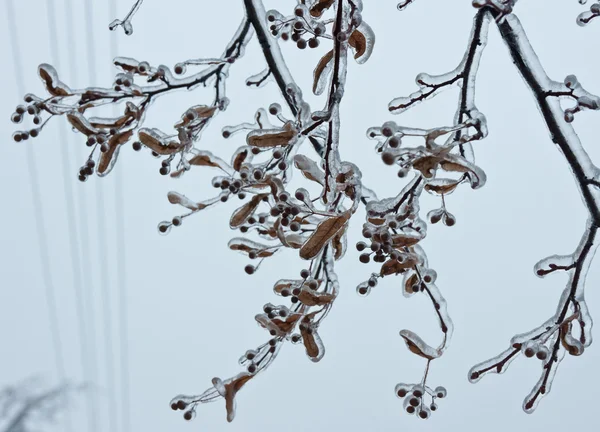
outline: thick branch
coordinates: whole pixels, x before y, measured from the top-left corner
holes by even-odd
[[[514,62],[534,96],[548,128],[553,142],[558,145],[565,157],[573,173],[585,204],[591,216],[593,225],[600,226],[600,192],[589,184],[589,179],[597,177],[598,171],[588,156],[571,124],[567,123],[564,119],[564,114],[557,97],[548,96],[553,86],[553,81],[547,76],[527,38],[519,19],[513,13],[497,26],[508,48]],[[492,15],[498,15],[492,11]]]

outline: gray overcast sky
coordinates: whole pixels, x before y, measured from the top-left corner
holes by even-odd
[[[178,213],[165,196],[172,189],[198,200],[212,196],[211,171],[192,172],[178,182],[158,175],[159,163],[146,153],[123,149],[117,168],[123,180],[117,184],[114,175],[80,184],[75,176],[86,155],[81,136],[59,142],[59,119],[52,122],[38,139],[15,145],[9,138],[15,129],[8,118],[23,95],[17,94],[3,4],[0,21],[3,95],[0,105],[0,134],[4,143],[1,175],[0,250],[0,387],[36,374],[51,384],[58,382],[38,250],[25,146],[34,148],[58,305],[63,351],[69,380],[78,384],[83,378],[63,179],[63,164],[70,163],[68,182],[74,186],[77,212],[85,212],[90,238],[83,257],[91,262],[84,288],[94,308],[87,313],[97,333],[87,342],[95,347],[98,379],[94,390],[101,431],[109,431],[110,389],[105,340],[111,341],[116,361],[119,357],[118,300],[115,265],[115,187],[124,188],[125,214],[132,431],[226,430],[237,431],[417,430],[557,431],[566,428],[588,431],[600,428],[597,410],[599,345],[594,343],[581,357],[565,357],[550,393],[532,416],[521,412],[521,402],[540,375],[539,361],[519,359],[504,376],[490,376],[473,386],[465,379],[469,367],[504,350],[513,335],[533,328],[553,314],[567,276],[557,275],[541,281],[533,275],[532,266],[546,255],[572,253],[584,229],[586,213],[565,161],[554,147],[535,107],[493,25],[480,72],[476,103],[489,120],[490,137],[475,146],[477,162],[488,174],[488,185],[476,192],[464,187],[448,198],[448,207],[459,219],[454,228],[432,226],[424,245],[455,324],[453,344],[442,360],[433,363],[430,384],[447,386],[448,397],[427,423],[406,415],[393,391],[395,383],[420,381],[424,361],[408,352],[397,332],[410,327],[435,346],[439,336],[435,315],[424,297],[405,299],[400,293],[400,278],[386,280],[367,298],[358,298],[354,289],[375,267],[360,265],[353,244],[359,240],[362,214],[351,225],[348,254],[338,267],[342,293],[320,331],[328,353],[318,365],[307,360],[302,347],[285,346],[274,365],[239,393],[237,419],[228,426],[222,401],[199,408],[196,420],[189,425],[167,406],[171,397],[179,393],[201,393],[214,375],[225,378],[239,372],[238,356],[268,339],[252,319],[265,302],[278,300],[270,290],[275,279],[295,277],[303,264],[289,251],[264,263],[259,273],[249,277],[242,272],[247,259],[228,250],[230,204],[195,216],[165,237],[157,235],[156,224]],[[393,169],[382,165],[364,131],[389,119],[411,126],[436,126],[452,122],[457,96],[455,89],[396,118],[386,113],[389,100],[415,91],[414,76],[422,70],[435,75],[454,69],[463,56],[474,12],[468,0],[420,0],[400,14],[394,0],[365,1],[363,16],[378,36],[372,60],[361,66],[351,63],[343,109],[341,156],[360,165],[365,181],[383,197],[394,195],[402,186]],[[55,2],[60,50],[60,76],[72,87],[111,85],[114,70],[110,66],[110,37],[118,37],[118,54],[169,66],[187,58],[219,56],[242,17],[241,1],[147,0],[134,21],[134,36],[110,33],[108,2],[95,2],[90,29],[84,19],[83,1],[72,2],[74,22],[66,22],[66,0]],[[577,1],[521,1],[516,9],[549,76],[558,80],[573,72],[592,93],[600,94],[599,22],[580,29],[574,20],[582,8]],[[243,60],[233,66],[228,88],[232,106],[214,122],[199,145],[227,159],[243,138],[225,142],[218,133],[222,126],[250,121],[256,109],[280,100],[275,87],[245,89],[244,78],[265,68],[255,41]],[[40,62],[57,63],[50,55],[46,0],[14,1],[26,90],[43,95],[36,68]],[[210,92],[199,89],[191,94],[180,93],[157,100],[145,124],[168,129],[188,105],[210,101]],[[304,53],[286,45],[290,68],[304,89],[311,85],[312,69],[326,48]],[[597,131],[598,113],[588,112],[576,116],[575,126],[593,160],[600,161]],[[109,287],[100,286],[98,213],[107,221]],[[594,263],[589,274],[587,297],[593,317],[600,317],[600,265]],[[76,394],[70,408],[77,431],[87,431],[85,394]],[[88,55],[95,57],[97,81],[90,83]],[[91,54],[86,48],[85,31],[93,31],[96,46]],[[111,300],[107,322],[102,292],[105,288]],[[130,0],[118,0],[119,17],[129,9]],[[267,7],[291,5],[295,2],[267,1]],[[68,40],[68,25],[75,26],[76,40]],[[424,213],[437,204],[433,200],[422,203]],[[76,60],[76,75],[72,77],[69,60]],[[309,94],[313,108],[324,103]],[[68,146],[69,159],[62,158],[61,146]],[[60,421],[47,432],[64,430]],[[104,207],[98,211],[99,193],[104,197]],[[115,371],[117,380],[121,379],[118,360]]]

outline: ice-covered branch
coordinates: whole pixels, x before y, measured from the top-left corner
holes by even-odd
[[[116,28],[120,26],[123,27],[125,34],[128,35],[134,34],[133,33],[132,19],[141,6],[144,0],[136,0],[135,4],[132,7],[126,16],[122,20],[118,19],[113,20],[109,25],[109,29],[112,31],[116,30]]]
[[[590,99],[589,95],[578,96],[572,92],[580,89],[574,77],[567,77],[564,83],[552,81],[546,74],[517,17],[511,14],[497,26],[510,52],[512,59],[534,96],[554,143],[558,146],[565,157],[573,173],[584,203],[589,213],[588,223],[580,244],[573,254],[566,256],[553,256],[540,261],[534,269],[540,278],[556,271],[566,271],[569,275],[569,280],[563,292],[555,315],[540,326],[524,334],[515,336],[511,341],[511,347],[496,357],[474,366],[469,373],[469,379],[474,383],[488,373],[502,373],[521,352],[527,357],[536,356],[543,364],[541,377],[523,403],[523,409],[529,413],[534,411],[542,397],[550,392],[552,382],[565,352],[575,356],[581,355],[592,342],[591,332],[592,322],[584,297],[585,278],[598,245],[597,233],[600,226],[600,190],[589,180],[598,178],[598,169],[590,160],[572,126],[572,111],[564,111],[559,102],[559,97],[575,97],[578,101],[582,97]],[[573,321],[579,324],[580,332],[579,339],[573,335]]]

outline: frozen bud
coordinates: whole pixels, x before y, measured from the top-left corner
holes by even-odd
[[[29,132],[25,131],[23,131],[19,134],[21,135],[21,139],[23,140],[27,140],[29,137]]]
[[[164,222],[160,222],[158,226],[158,230],[160,234],[165,235],[169,232],[172,226],[172,224],[171,223],[167,221],[162,221]]]
[[[189,410],[184,413],[184,419],[187,421],[189,421],[193,419],[195,415],[195,411],[193,410]],[[127,33],[127,31],[126,30],[126,34],[129,34],[131,33]]]
[[[20,142],[22,140],[21,133],[22,132],[14,132],[12,136],[14,141],[16,142]]]
[[[533,341],[530,340],[530,341],[525,342],[527,343],[521,345],[521,351],[526,357],[531,358],[537,354],[538,348],[537,344]]]
[[[370,292],[370,288],[369,286],[365,284],[362,284],[357,287],[357,293],[362,296],[365,296],[369,294]]]
[[[367,247],[367,244],[365,242],[361,241],[357,243],[356,246],[357,251],[361,252],[362,251]]]
[[[431,411],[437,411],[438,407],[437,404],[433,403],[431,403],[430,408]]]
[[[419,406],[420,402],[419,398],[414,396],[412,397],[407,399],[408,403],[412,406],[415,407]]]
[[[413,387],[412,392],[412,393],[415,397],[420,398],[424,395],[424,389],[422,385],[417,385]]]
[[[370,249],[374,252],[376,252],[380,250],[381,246],[381,244],[377,242],[373,241],[371,244]]]
[[[295,232],[299,231],[301,227],[299,223],[295,221],[290,224],[290,229]]]
[[[36,129],[31,129],[29,132],[31,137],[34,138],[35,138],[39,135],[40,129],[38,128],[34,128]]]
[[[310,277],[310,273],[309,270],[305,269],[302,269],[300,273],[300,277],[303,279],[306,279]]]
[[[394,132],[392,128],[389,124],[385,124],[382,128],[381,131],[382,135],[389,138],[393,136]]]
[[[448,212],[445,212],[443,218],[443,222],[446,226],[450,227],[455,225],[456,223],[456,219],[454,215]]]
[[[255,273],[256,269],[254,266],[250,264],[245,266],[244,271],[249,275],[251,275]]]
[[[428,213],[428,217],[431,224],[436,224],[441,221],[442,218],[444,214],[444,210],[442,209],[435,209],[437,210],[433,210]]]
[[[447,396],[447,392],[446,388],[442,386],[439,386],[435,388],[434,392],[436,396],[436,397],[441,399],[446,397]]]
[[[567,109],[564,114],[564,118],[567,123],[572,123],[574,120],[574,114],[573,110],[569,109]]]
[[[14,113],[13,113],[11,117],[11,121],[16,124],[19,123],[21,123],[22,119],[22,115],[16,112]]]
[[[408,175],[409,171],[409,169],[407,168],[403,168],[399,170],[397,174],[399,178],[404,178]]]
[[[170,170],[168,166],[163,166],[159,169],[159,173],[164,176],[168,174]]]
[[[565,76],[564,83],[569,89],[574,89],[579,84],[576,76],[571,74],[566,77]]]
[[[291,337],[291,341],[293,344],[297,344],[301,342],[301,335],[299,334],[293,334]]]
[[[396,158],[393,153],[387,152],[383,152],[381,156],[383,162],[387,165],[392,165],[395,163],[396,159]]]
[[[276,115],[280,114],[282,109],[280,104],[276,103],[272,103],[269,107],[269,113],[272,115]]]
[[[360,262],[365,263],[365,264],[370,262],[370,254],[368,253],[362,253],[359,258]]]
[[[539,349],[536,354],[536,357],[540,360],[545,360],[548,358],[549,354],[549,350],[546,346],[542,345]]]
[[[320,45],[320,41],[316,37],[314,38],[309,39],[308,43],[309,47],[313,49],[318,47]]]
[[[307,46],[308,45],[306,40],[302,39],[299,39],[296,44],[299,49],[305,49]]]
[[[308,10],[307,12],[306,6],[302,5],[298,5],[294,10],[294,14],[298,17],[303,17],[307,15],[308,15]]]
[[[301,201],[304,201],[306,197],[304,193],[302,191],[298,190],[295,193],[295,198]]]
[[[367,282],[369,287],[375,287],[377,284],[377,279],[375,277],[371,277]]]
[[[427,419],[430,417],[431,413],[431,412],[428,407],[424,406],[419,410],[419,412],[418,414],[421,419]]]
[[[400,398],[404,398],[408,393],[411,387],[410,385],[404,383],[400,383],[396,385],[395,390],[396,395]]]
[[[336,36],[336,38],[339,42],[343,42],[347,40],[348,39],[348,35],[344,32],[339,32]]]
[[[27,110],[25,106],[21,105],[18,105],[15,110],[15,113],[20,115],[24,114]]]
[[[250,363],[247,367],[247,371],[251,374],[255,373],[257,369],[256,364],[252,363]]]
[[[180,75],[185,73],[186,71],[186,65],[183,63],[179,63],[174,66],[174,70],[175,74]]]
[[[178,216],[177,216],[172,219],[172,224],[175,226],[180,226],[182,223],[182,217]]]

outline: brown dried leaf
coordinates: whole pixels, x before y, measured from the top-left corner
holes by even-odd
[[[259,205],[262,201],[264,197],[268,196],[268,194],[258,194],[253,196],[251,200],[235,211],[232,215],[230,221],[230,228],[237,228],[244,224],[251,215],[255,212]]]
[[[354,52],[354,59],[360,64],[365,63],[370,57],[373,51],[375,36],[373,31],[367,23],[363,21],[358,28],[353,31],[348,41],[350,46]]]
[[[211,107],[204,105],[197,105],[199,106],[194,106],[187,110],[182,116],[182,120],[174,126],[177,129],[187,125],[193,121],[187,117],[187,112],[191,110],[195,112],[198,118],[209,118],[213,116],[216,111],[217,107]]]
[[[314,362],[318,362],[324,357],[324,347],[317,330],[313,326],[311,317],[310,315],[302,319],[300,327],[300,331],[307,355]]]
[[[423,341],[418,335],[411,331],[407,330],[401,330],[400,335],[404,340],[407,346],[411,352],[429,360],[432,360],[439,357],[440,353],[436,350]]]
[[[323,248],[336,234],[347,226],[346,224],[350,217],[351,213],[348,211],[336,216],[332,216],[321,222],[300,250],[300,257],[307,260],[315,258]]]
[[[87,136],[95,134],[99,132],[81,113],[75,111],[68,114],[67,119],[72,126],[77,130]]]
[[[349,45],[354,49],[354,58],[357,59],[366,53],[366,39],[364,34],[357,29],[352,32],[352,33],[348,41]]]
[[[382,218],[369,217],[368,219],[367,217],[368,222],[369,222],[374,225],[379,226],[384,225],[386,222],[386,220]]]
[[[277,318],[271,320],[272,323],[282,332],[286,334],[291,332],[294,328],[296,324],[301,317],[301,314],[293,314],[287,316],[284,320]]]
[[[105,174],[114,163],[113,159],[118,153],[118,148],[129,140],[133,134],[133,131],[126,131],[128,132],[118,133],[111,137],[108,142],[109,147],[107,151],[101,154],[98,165],[97,169],[97,173],[100,175]]]
[[[332,245],[334,249],[334,259],[337,260],[341,259],[344,255],[346,251],[346,230],[342,231],[339,231],[334,237],[332,241]]]
[[[170,191],[167,196],[170,203],[173,204],[178,204],[184,207],[194,211],[199,210],[198,204],[193,201],[185,196],[174,191]]]
[[[321,16],[325,10],[329,9],[335,2],[335,0],[319,0],[311,7],[310,12],[311,16],[317,18]]]
[[[67,96],[72,93],[70,88],[63,83],[58,79],[58,75],[54,67],[50,65],[46,64],[41,64],[38,69],[38,73],[40,77],[44,83],[47,90],[52,96]]]
[[[244,149],[238,152],[235,157],[232,163],[233,167],[236,172],[239,172],[244,162],[249,154],[249,150],[248,148],[244,148]]]
[[[169,155],[174,153],[180,150],[183,146],[179,143],[175,141],[171,141],[165,144],[162,139],[158,132],[152,129],[143,128],[139,131],[138,136],[139,139],[144,145],[160,155]]]
[[[258,258],[264,258],[272,256],[277,250],[270,247],[244,238],[235,238],[230,241],[228,245],[231,250],[239,251],[248,254],[251,252],[255,252]]]
[[[423,237],[421,233],[415,230],[412,231],[402,232],[392,236],[392,243],[395,248],[409,247],[414,245],[420,241]]]
[[[324,174],[322,171],[314,161],[303,155],[299,154],[294,157],[294,163],[295,167],[299,169],[303,173],[304,177],[308,179],[316,182],[324,186],[325,178]]]
[[[418,259],[415,255],[411,254],[407,254],[403,255],[403,259],[404,258],[402,262],[394,259],[390,259],[383,264],[379,274],[382,276],[386,276],[394,274],[399,274],[404,272],[408,269],[414,267],[418,263]]]
[[[431,178],[434,176],[435,172],[443,158],[435,156],[424,156],[417,159],[413,162],[413,168],[421,172],[422,176],[426,178]]]
[[[206,151],[195,150],[195,156],[191,158],[188,162],[192,165],[199,166],[206,166],[225,169],[229,167],[225,162],[211,153]]]
[[[326,293],[320,293],[313,291],[309,289],[303,289],[298,296],[298,298],[304,305],[309,306],[323,306],[332,302],[335,298],[334,294]]]
[[[268,130],[262,129],[254,130],[249,133],[247,137],[248,145],[261,148],[265,148],[280,147],[289,145],[292,141],[296,139],[297,131],[290,122],[285,124],[283,129],[272,129]]]
[[[453,192],[458,186],[461,182],[460,180],[442,179],[434,179],[426,184],[424,187],[428,192],[430,192],[442,195],[443,194],[449,194]],[[441,166],[444,167],[444,161]]]
[[[333,59],[334,53],[332,49],[322,57],[319,62],[315,68],[313,75],[314,76],[313,83],[313,93],[317,95],[321,95],[325,87],[324,84],[327,76],[332,68],[331,64]]]

